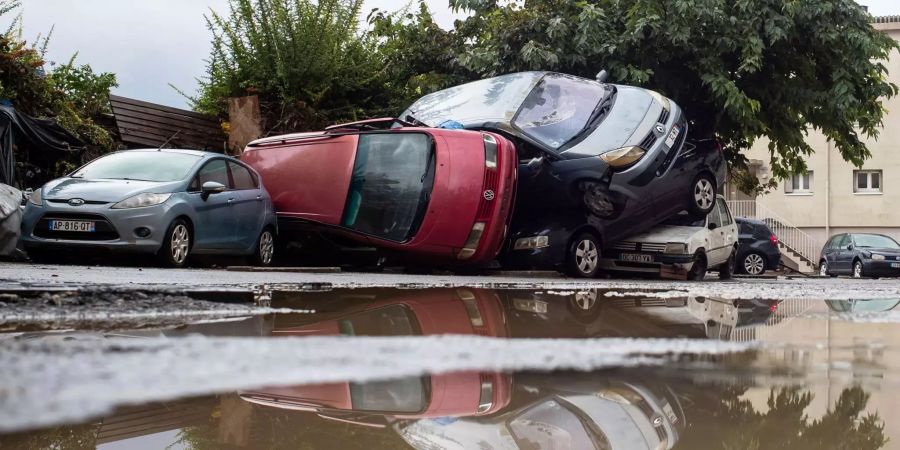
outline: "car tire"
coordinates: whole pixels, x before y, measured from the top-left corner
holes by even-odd
[[[190,229],[186,221],[182,219],[176,219],[169,227],[167,231],[161,248],[158,253],[158,257],[161,264],[166,267],[175,268],[180,268],[185,266],[190,255],[192,240]]]
[[[720,266],[719,271],[719,280],[727,280],[732,279],[736,264],[736,252],[737,251],[733,250],[727,261]]]
[[[579,278],[594,278],[599,271],[601,251],[599,241],[593,234],[587,233],[579,233],[571,242],[567,251],[566,264],[566,271],[571,276]]]
[[[758,276],[764,274],[768,269],[765,258],[761,253],[752,252],[747,254],[742,258],[741,265],[742,270],[747,274],[753,276]]]
[[[698,251],[695,255],[693,263],[691,269],[687,274],[687,279],[693,281],[701,281],[705,278],[708,268],[707,264],[707,260],[704,253]]]
[[[853,264],[853,269],[851,275],[854,278],[865,278],[864,267],[861,261],[857,260],[855,260]]]
[[[273,230],[267,226],[261,233],[256,243],[256,247],[254,253],[251,258],[251,265],[259,267],[267,267],[272,265],[274,259],[276,244],[276,237]]]
[[[698,217],[704,217],[712,211],[716,204],[717,190],[715,181],[711,175],[703,173],[697,176],[692,183],[689,194],[690,198],[689,205],[689,212]]]
[[[818,273],[819,271],[819,276],[821,277],[832,276],[829,272],[827,261],[823,260],[819,263]]]
[[[595,290],[588,290],[586,291],[579,291],[569,298],[567,304],[567,308],[575,319],[582,323],[593,323],[599,315],[601,310],[601,301],[599,292]]]

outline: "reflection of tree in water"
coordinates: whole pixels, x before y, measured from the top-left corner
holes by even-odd
[[[704,389],[695,397],[690,397],[685,405],[688,427],[675,449],[713,448],[718,449],[832,449],[873,450],[882,448],[887,442],[884,432],[884,425],[877,413],[862,415],[870,396],[860,387],[846,388],[822,418],[811,421],[804,412],[813,400],[813,394],[800,388],[772,388],[768,401],[768,411],[764,413],[758,412],[750,401],[740,397],[747,391],[746,387],[729,386],[717,389]]]
[[[100,428],[100,423],[61,427],[41,431],[0,436],[0,448],[7,449],[35,450],[44,449],[72,450],[81,449],[95,449]]]

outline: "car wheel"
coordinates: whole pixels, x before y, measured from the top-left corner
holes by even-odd
[[[583,323],[591,323],[599,316],[601,308],[601,302],[599,296],[599,292],[595,290],[577,291],[569,300],[567,304],[568,309],[575,319]]]
[[[708,269],[706,257],[703,253],[699,252],[694,256],[694,260],[690,271],[688,272],[687,277],[688,280],[693,280],[702,281],[705,277]]]
[[[252,265],[262,267],[266,267],[271,265],[273,261],[275,252],[275,236],[273,232],[270,228],[266,228],[261,233],[257,241],[255,252],[251,259]]]
[[[587,233],[581,233],[573,239],[570,245],[567,257],[567,272],[574,277],[585,278],[594,278],[599,270],[600,248],[597,238],[591,234]]]
[[[704,217],[711,212],[715,205],[717,194],[715,182],[711,176],[707,174],[700,174],[694,181],[691,186],[690,197],[690,212],[695,215]]]
[[[853,266],[852,277],[855,278],[863,278],[864,274],[863,265],[861,261],[858,260],[854,262]]]
[[[758,253],[749,253],[743,258],[742,267],[746,274],[755,276],[762,275],[767,269],[767,265],[763,256]]]
[[[158,254],[161,264],[167,267],[178,268],[185,266],[190,253],[191,245],[191,234],[187,224],[183,219],[176,219],[170,226],[166,234],[161,248]]]
[[[732,278],[736,264],[736,251],[733,250],[727,261],[719,268],[719,279],[723,280],[727,280]]]
[[[819,276],[821,277],[825,277],[830,275],[828,271],[828,266],[827,261],[824,260],[820,262],[819,267]]]

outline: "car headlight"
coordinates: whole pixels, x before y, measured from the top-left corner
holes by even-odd
[[[171,197],[171,193],[162,194],[154,193],[141,193],[119,202],[112,206],[112,209],[126,209],[146,207],[158,205],[163,203]]]
[[[601,159],[602,159],[613,168],[622,168],[633,164],[640,160],[646,153],[644,149],[636,146],[632,146],[615,150],[599,155]]]
[[[32,204],[38,206],[42,206],[42,189],[40,188],[38,189],[33,191],[28,197],[28,201]]]
[[[648,91],[651,96],[658,102],[661,104],[666,111],[671,111],[671,105],[669,99],[665,97],[657,92],[653,91]]]
[[[514,244],[514,250],[525,250],[542,248],[549,247],[549,236],[532,236],[534,237],[521,238],[516,240]]]
[[[871,257],[872,260],[881,261],[885,260],[886,259],[884,255],[876,254],[872,254]]]
[[[459,252],[457,256],[459,260],[467,260],[473,256],[477,251],[481,238],[485,228],[485,223],[481,222],[476,222],[473,226],[464,246]]]
[[[486,168],[491,169],[497,169],[498,147],[496,139],[492,136],[485,134],[483,136],[484,144],[485,160],[485,164]]]
[[[666,245],[665,254],[688,254],[688,248],[687,244],[681,243],[669,243]]]

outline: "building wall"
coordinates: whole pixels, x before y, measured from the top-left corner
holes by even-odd
[[[887,112],[881,132],[877,139],[866,139],[866,143],[872,154],[871,158],[864,163],[863,170],[882,170],[882,194],[854,193],[854,166],[844,161],[838,150],[832,147],[820,132],[811,131],[808,140],[816,152],[806,160],[809,170],[813,171],[812,193],[785,193],[784,181],[774,190],[758,199],[763,204],[795,226],[800,228],[823,243],[827,238],[825,227],[830,224],[830,235],[842,232],[876,232],[889,235],[900,241],[900,95],[884,102]],[[770,179],[768,140],[759,140],[747,153],[748,159],[761,163],[756,173],[764,183]],[[890,82],[900,85],[900,53],[894,50],[887,64]],[[893,22],[873,24],[877,28],[883,30],[896,39],[900,40],[900,17]]]

